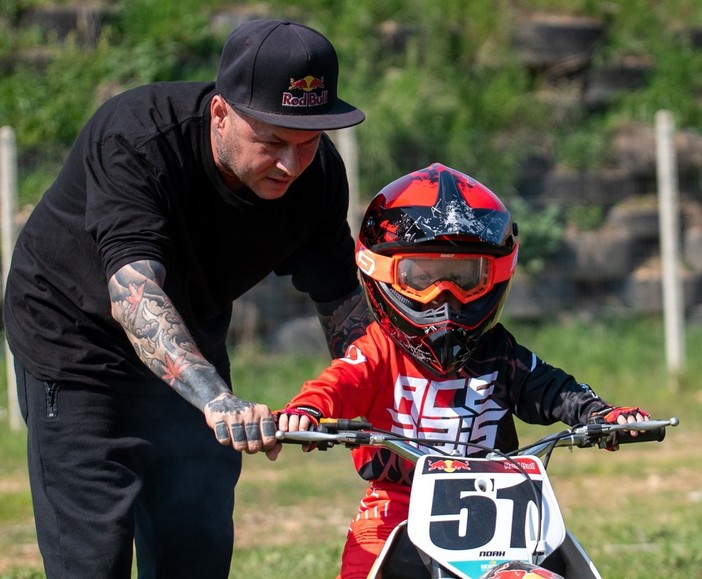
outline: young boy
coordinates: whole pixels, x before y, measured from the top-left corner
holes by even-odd
[[[435,164],[392,182],[376,195],[364,216],[357,244],[356,259],[363,287],[376,322],[316,379],[307,381],[279,417],[279,430],[306,430],[321,417],[353,418],[362,416],[376,427],[410,436],[451,441],[439,448],[470,454],[479,452],[464,444],[471,442],[508,452],[519,447],[513,415],[528,423],[547,425],[560,421],[572,426],[598,415],[608,422],[624,423],[648,419],[648,414],[636,407],[613,407],[561,369],[550,366],[520,344],[498,321],[510,287],[518,256],[517,228],[504,205],[493,192],[468,176],[443,165]],[[349,530],[339,575],[344,579],[366,578],[389,533],[407,517],[413,465],[384,449],[364,447],[353,450],[354,464],[369,486]]]

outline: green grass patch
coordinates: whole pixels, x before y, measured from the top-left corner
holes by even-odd
[[[45,579],[45,576],[43,572],[35,569],[21,568],[9,568],[0,574],[0,579]]]
[[[653,490],[639,495],[625,495],[622,500],[608,508],[582,504],[570,508],[566,514],[569,528],[580,540],[597,565],[603,577],[631,578],[652,577],[681,578],[698,577],[702,564],[702,503],[699,499],[675,490],[666,491]],[[626,489],[617,488],[616,481],[612,481],[615,487],[608,492],[613,495]]]
[[[243,352],[233,352],[231,374],[233,378],[233,388],[237,396],[247,400],[264,403],[275,409],[282,408],[297,392],[305,380],[317,376],[330,362],[330,357],[305,355],[285,356],[277,356],[266,353],[261,350],[247,350]]]
[[[20,430],[16,432],[10,430],[7,421],[0,422],[0,458],[0,476],[11,475],[19,471],[26,472],[26,429],[22,425]],[[4,383],[2,388],[5,389]]]
[[[664,442],[624,446],[616,453],[595,449],[557,449],[548,468],[566,523],[596,563],[603,577],[620,579],[700,577],[702,565],[702,494],[699,483],[699,466],[702,462],[702,390],[699,379],[702,361],[692,354],[702,348],[702,328],[690,327],[687,331],[688,366],[678,382],[671,384],[666,373],[662,322],[655,319],[615,319],[593,324],[575,322],[559,325],[508,325],[518,339],[550,363],[564,367],[582,381],[588,382],[605,398],[616,403],[641,405],[657,417],[680,416],[681,425],[669,431]],[[231,578],[254,576],[260,579],[303,576],[309,579],[328,579],[336,575],[348,525],[363,494],[364,484],[353,468],[349,451],[338,447],[325,452],[302,453],[299,447],[288,444],[277,461],[271,463],[262,455],[244,456],[245,466],[237,491],[235,515],[236,543]],[[27,488],[16,488],[25,473],[25,432],[11,433],[4,420],[0,425],[0,494],[0,579],[41,578]],[[232,373],[238,396],[279,408],[297,392],[304,381],[317,375],[329,362],[325,354],[316,357],[278,356],[260,351],[239,351],[232,354]],[[518,425],[523,444],[564,426]]]
[[[33,513],[32,508],[31,496],[24,480],[20,478],[17,483],[18,490],[13,490],[8,492],[4,491],[0,492],[0,524],[17,520],[31,519]]]
[[[298,546],[288,546],[274,549],[268,548],[263,545],[259,548],[247,551],[240,557],[235,553],[233,567],[235,571],[230,577],[255,577],[259,579],[280,579],[284,577],[300,577],[311,578],[316,577],[328,579],[335,577],[338,571],[343,543],[325,536],[309,536],[303,533],[310,545],[302,551]]]

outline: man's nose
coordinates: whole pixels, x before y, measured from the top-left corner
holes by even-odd
[[[281,150],[278,160],[278,164],[288,175],[295,176],[298,174],[300,165],[300,156],[296,146],[288,146]]]

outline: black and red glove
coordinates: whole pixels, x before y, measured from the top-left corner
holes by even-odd
[[[319,422],[322,416],[321,412],[315,408],[304,406],[294,407],[287,405],[284,409],[278,410],[273,413],[276,421],[282,430],[288,431],[288,421],[290,417],[298,417],[296,419],[307,418],[309,423],[305,429],[317,430]],[[306,452],[316,448],[316,443],[303,443],[302,450]],[[281,425],[281,415],[284,419]],[[298,430],[297,425],[294,430]]]
[[[650,414],[636,406],[625,406],[623,407],[607,407],[597,412],[593,413],[591,420],[594,422],[603,422],[607,424],[625,424],[631,422],[635,422],[650,419]],[[616,433],[605,447],[606,450],[615,451],[619,449]],[[636,436],[636,431],[632,431],[632,436]]]
[[[298,416],[304,416],[308,418],[313,426],[317,427],[319,423],[319,419],[322,417],[321,412],[311,407],[303,407],[305,406],[296,407],[286,406],[285,409],[277,410],[273,412],[274,417],[277,421],[280,415],[283,414]]]
[[[594,414],[593,416],[602,418],[603,421],[608,424],[624,424],[627,422],[633,422],[650,418],[650,416],[647,412],[636,406],[625,406],[623,407],[612,407],[606,408]],[[621,416],[624,420],[622,421],[618,420]]]

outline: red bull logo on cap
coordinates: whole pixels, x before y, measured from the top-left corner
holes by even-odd
[[[317,78],[311,75],[308,75],[300,79],[296,80],[293,78],[290,79],[290,85],[288,90],[302,90],[305,92],[309,92],[316,89],[320,89],[324,88],[324,77],[320,78]]]
[[[287,91],[302,91],[302,94],[297,96],[289,92],[284,92],[282,96],[282,106],[299,107],[313,107],[327,104],[328,100],[328,91],[324,90],[324,77],[318,78],[311,75],[308,75],[299,79],[290,78],[290,83]]]

